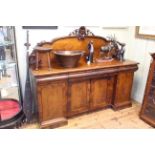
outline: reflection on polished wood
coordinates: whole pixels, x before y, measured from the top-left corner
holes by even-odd
[[[80,62],[78,65],[78,67],[74,68],[64,68],[60,66],[54,62],[52,64],[52,70],[49,71],[48,68],[45,67],[39,70],[40,71],[32,70],[33,75],[37,77],[46,76],[50,75],[66,73],[71,72],[69,73],[80,71],[89,71],[91,68],[91,70],[102,69],[116,69],[118,72],[119,67],[125,67],[121,69],[123,70],[124,68],[124,71],[126,66],[130,66],[132,70],[132,68],[136,67],[135,66],[133,66],[139,64],[133,61],[128,60],[121,62],[117,60],[114,60],[110,62],[94,63],[89,65],[85,63]]]

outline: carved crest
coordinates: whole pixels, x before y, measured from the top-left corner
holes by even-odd
[[[71,36],[78,36],[76,37],[80,40],[82,40],[87,36],[94,36],[94,35],[88,28],[87,30],[85,26],[81,26],[80,28],[75,30],[68,35]]]

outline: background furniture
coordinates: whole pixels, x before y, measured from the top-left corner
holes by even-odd
[[[30,72],[31,84],[33,95],[33,99],[36,106],[36,112],[38,112],[39,120],[41,128],[53,128],[67,123],[67,118],[69,118],[83,113],[110,107],[116,110],[131,106],[131,91],[133,80],[134,73],[138,68],[138,63],[129,60],[121,61],[115,59],[111,61],[99,63],[95,61],[100,55],[100,48],[109,44],[109,41],[102,37],[96,36],[86,36],[81,39],[75,36],[69,36],[61,38],[56,39],[51,42],[46,42],[38,44],[42,47],[52,48],[53,51],[58,51],[67,50],[74,51],[80,50],[85,52],[84,56],[80,60],[78,66],[75,68],[64,68],[59,65],[56,61],[53,53],[51,51],[51,64],[52,68],[50,72],[48,69],[48,64],[46,60],[46,54],[42,53],[38,56],[40,63],[39,69],[37,72],[35,69],[35,51],[30,56]],[[86,58],[88,54],[88,50],[87,46],[90,41],[93,41],[94,45],[94,63],[88,65],[86,62]]]
[[[15,28],[11,26],[1,26],[0,29],[0,50],[1,48],[0,55],[0,128],[11,128],[20,126],[25,117],[22,108],[22,100],[20,83],[19,78],[18,67],[17,58],[17,54],[15,40]]]
[[[151,63],[149,73],[147,82],[146,86],[145,91],[143,102],[143,103],[140,114],[140,118],[147,122],[148,123],[152,126],[155,127],[155,53],[151,54],[151,55],[153,59]]]

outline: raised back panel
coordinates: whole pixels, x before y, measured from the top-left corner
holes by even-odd
[[[96,36],[87,36],[83,39],[79,39],[76,37],[70,36],[65,37],[56,39],[51,42],[40,43],[39,46],[45,47],[52,48],[52,51],[50,55],[51,57],[51,62],[53,63],[55,62],[55,58],[54,57],[53,51],[59,51],[70,50],[74,51],[80,50],[85,51],[85,53],[83,57],[82,57],[80,61],[83,63],[85,62],[86,64],[86,57],[88,54],[88,43],[91,41],[93,41],[94,47],[94,59],[99,57],[100,51],[101,46],[106,46],[109,42],[104,38]],[[41,66],[44,67],[48,66],[46,55],[44,53],[40,53],[39,56],[39,57],[41,60]],[[34,53],[33,51],[30,57],[34,55]]]
[[[55,40],[49,44],[44,45],[42,46],[48,47],[52,47],[54,51],[55,50],[81,50],[88,51],[88,43],[91,41],[95,42],[94,43],[94,49],[95,51],[99,51],[101,47],[102,46],[107,45],[108,41],[105,41],[107,40],[101,37],[92,36],[89,36],[85,37],[85,39],[81,40],[80,40],[76,37],[68,37],[60,38]]]

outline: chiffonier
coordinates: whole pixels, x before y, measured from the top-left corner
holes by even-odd
[[[138,68],[138,63],[128,60],[120,61],[114,57],[113,59],[100,62],[95,61],[97,59],[100,57],[100,53],[101,47],[109,45],[110,41],[104,38],[99,36],[91,35],[81,39],[76,36],[69,36],[55,39],[50,42],[43,42],[38,44],[37,46],[48,48],[52,49],[50,54],[51,66],[51,70],[48,66],[47,56],[44,52],[40,52],[37,56],[39,67],[36,71],[35,67],[36,59],[35,51],[34,50],[30,56],[30,66],[29,64],[32,91],[34,102],[36,106],[36,111],[38,115],[40,126],[42,128],[54,128],[66,124],[68,118],[84,113],[92,112],[96,110],[111,108],[115,110],[123,109],[132,105],[131,100],[131,93],[133,81],[134,73]],[[73,68],[64,68],[59,65],[56,61],[53,52],[56,51],[64,51],[67,50],[80,50],[86,52],[81,58],[79,62],[77,67]],[[88,64],[86,61],[86,57],[88,53],[88,46],[87,46],[90,41],[93,41],[94,46],[94,63]]]

